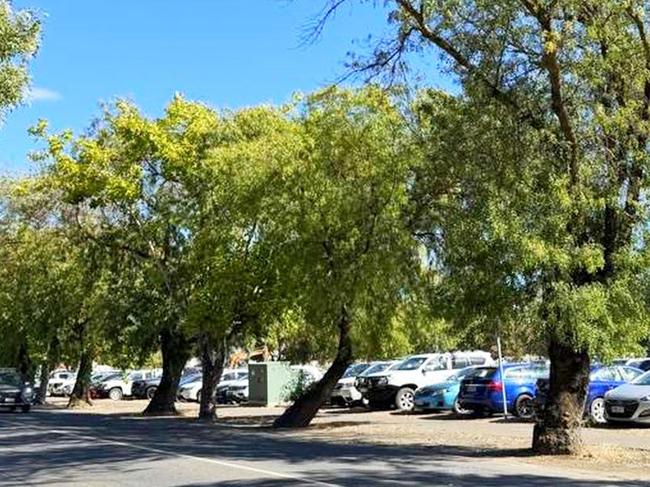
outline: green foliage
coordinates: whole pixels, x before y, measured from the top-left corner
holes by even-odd
[[[28,69],[28,63],[38,49],[40,38],[40,21],[34,13],[28,10],[15,10],[9,0],[0,0],[0,116],[4,116],[6,112],[20,103],[24,98],[29,80]]]

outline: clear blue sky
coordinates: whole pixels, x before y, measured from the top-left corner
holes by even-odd
[[[305,31],[324,3],[319,0],[13,0],[16,8],[26,7],[40,10],[45,15],[42,47],[32,65],[34,100],[10,114],[0,131],[0,173],[22,173],[31,170],[26,153],[36,147],[25,131],[40,118],[48,119],[53,129],[69,128],[82,131],[99,112],[99,103],[121,97],[131,98],[148,114],[157,116],[176,91],[219,108],[234,108],[266,102],[279,103],[287,101],[293,91],[311,91],[332,82],[343,73],[347,52],[361,49],[354,43],[370,34],[379,35],[387,31],[386,10],[368,5],[348,6],[339,11],[317,43],[305,45],[302,41]]]

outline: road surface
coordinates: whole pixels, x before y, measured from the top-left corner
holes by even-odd
[[[150,418],[72,413],[65,411],[37,411],[31,414],[0,414],[0,486],[33,485],[62,486],[153,486],[157,487],[178,486],[190,487],[223,486],[277,487],[312,486],[342,487],[389,486],[487,486],[504,487],[517,486],[546,487],[568,485],[583,487],[608,486],[646,486],[650,483],[605,480],[594,474],[554,470],[508,457],[485,456],[462,448],[436,449],[432,450],[368,445],[350,445],[296,438],[285,432],[207,425],[192,420],[172,418]]]

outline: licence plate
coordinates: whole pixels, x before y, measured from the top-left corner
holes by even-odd
[[[475,385],[468,385],[467,384],[466,389],[469,392],[473,392],[477,390],[477,386]]]
[[[6,403],[15,403],[15,398],[5,398],[4,401]]]
[[[623,413],[625,412],[625,408],[622,406],[612,406],[611,409],[613,413]]]

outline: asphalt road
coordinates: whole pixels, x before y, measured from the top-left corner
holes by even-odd
[[[488,456],[460,448],[436,449],[416,449],[382,446],[338,444],[313,440],[297,439],[286,433],[246,428],[208,426],[192,420],[83,414],[60,411],[37,411],[31,414],[0,414],[0,486],[33,485],[62,486],[183,486],[187,487],[212,486],[290,487],[299,486],[465,486],[473,485],[502,487],[519,486],[646,486],[650,483],[613,482],[574,472],[556,471],[505,456]]]

